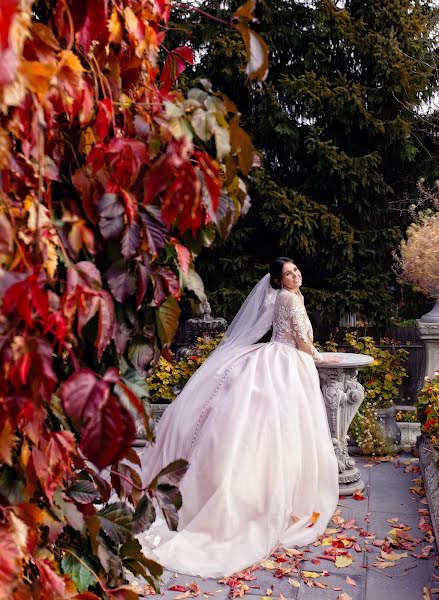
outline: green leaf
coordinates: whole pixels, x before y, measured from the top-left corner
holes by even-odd
[[[148,398],[148,388],[146,378],[139,373],[136,369],[132,368],[128,368],[123,375],[121,379],[140,399],[144,398]]]
[[[149,497],[145,494],[140,500],[136,507],[134,514],[133,521],[133,532],[137,534],[148,529],[152,524],[156,517],[156,512],[154,507]]]
[[[81,504],[87,504],[96,500],[100,498],[100,495],[92,481],[84,480],[77,481],[66,490],[68,496],[75,500],[77,502]]]
[[[172,342],[178,327],[180,313],[180,309],[176,300],[173,296],[168,296],[166,300],[162,303],[156,312],[156,319],[159,338],[162,344],[168,344]]]
[[[116,502],[107,505],[97,513],[102,530],[105,532],[115,545],[126,542],[132,536],[132,529],[133,513],[126,504],[120,502]]]
[[[123,565],[135,575],[139,575],[149,579],[151,581],[148,576],[151,574],[154,578],[159,578],[163,572],[163,567],[159,564],[143,555],[140,542],[136,539],[132,539],[123,545],[120,549],[119,554],[122,560]]]
[[[157,501],[162,511],[169,528],[175,531],[178,525],[178,510],[182,505],[182,497],[177,485],[187,470],[188,466],[188,462],[183,459],[179,459],[166,466],[153,480],[148,486],[153,496]]]
[[[149,369],[151,360],[153,359],[154,353],[154,348],[149,339],[141,335],[137,335],[129,342],[128,353],[128,357],[135,369],[140,373],[144,373]]]
[[[207,297],[204,289],[204,285],[202,280],[198,273],[192,269],[189,268],[187,273],[181,273],[183,284],[184,287],[193,292],[201,302],[207,301]]]
[[[62,569],[65,574],[70,575],[77,588],[80,593],[86,592],[90,586],[96,583],[96,578],[78,559],[68,552],[65,552],[61,562]],[[93,570],[97,567],[94,567],[90,560],[82,555],[78,557]]]

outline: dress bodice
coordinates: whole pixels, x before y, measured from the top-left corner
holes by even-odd
[[[297,295],[284,289],[279,292],[275,303],[273,315],[273,331],[271,340],[296,346],[298,339],[306,343],[313,343],[313,330],[302,299]],[[311,352],[314,359],[319,361],[319,352],[311,345]]]

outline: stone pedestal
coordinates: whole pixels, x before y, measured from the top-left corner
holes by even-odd
[[[424,376],[433,377],[435,371],[439,370],[439,322],[426,322],[419,318],[416,323],[420,338],[422,339],[425,347],[425,363]]]
[[[373,360],[371,356],[349,353],[322,353],[322,361],[316,364],[319,371],[321,388],[326,407],[327,414],[334,450],[338,460],[339,470],[339,481],[340,495],[351,495],[357,490],[363,490],[365,486],[358,469],[355,465],[355,460],[349,455],[347,446],[348,430],[350,424],[364,398],[364,389],[357,379],[358,368],[369,365]]]

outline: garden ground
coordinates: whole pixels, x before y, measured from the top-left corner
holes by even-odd
[[[360,458],[356,461],[366,485],[364,492],[353,497],[341,497],[335,514],[327,529],[325,539],[307,548],[280,550],[258,565],[227,580],[206,579],[164,572],[160,599],[173,600],[195,597],[217,600],[241,596],[253,598],[335,600],[437,600],[439,596],[439,563],[417,458],[409,453],[377,460]],[[132,583],[141,593],[153,592],[138,579]]]

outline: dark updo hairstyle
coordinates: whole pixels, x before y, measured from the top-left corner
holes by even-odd
[[[296,264],[294,260],[288,257],[278,257],[271,263],[269,271],[270,275],[270,283],[272,288],[277,289],[281,289],[282,285],[281,284],[282,273],[284,264],[289,263]]]

